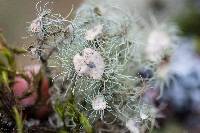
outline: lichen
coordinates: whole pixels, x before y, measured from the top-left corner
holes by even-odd
[[[124,122],[124,126],[127,121],[131,118],[139,118],[141,123],[145,124],[153,121],[152,117],[144,115],[141,116],[145,106],[140,100],[143,93],[146,87],[142,78],[137,76],[138,68],[142,66],[145,59],[143,58],[144,44],[139,36],[145,32],[141,30],[141,26],[134,17],[119,8],[111,6],[112,3],[101,4],[97,4],[98,2],[87,1],[86,4],[82,5],[76,12],[74,19],[70,21],[60,15],[52,14],[52,10],[46,9],[32,22],[31,26],[32,35],[37,36],[36,44],[39,48],[40,53],[39,57],[47,57],[46,47],[54,49],[57,51],[53,53],[48,60],[48,67],[52,70],[59,70],[54,73],[54,88],[52,89],[53,95],[51,101],[55,107],[56,110],[59,111],[57,104],[61,104],[63,102],[70,102],[69,96],[73,96],[73,110],[77,110],[73,114],[80,114],[77,112],[81,112],[87,116],[91,123],[95,122],[96,120],[100,119],[107,124],[111,124],[117,120]],[[79,117],[69,115],[60,118],[65,122],[68,116],[72,119],[73,123],[78,122],[72,118],[77,118]],[[70,111],[70,106],[66,108]],[[46,14],[42,15],[44,11]],[[41,21],[40,23],[36,21]]]

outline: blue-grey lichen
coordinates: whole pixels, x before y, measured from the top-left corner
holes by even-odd
[[[144,49],[144,42],[143,42],[137,38],[142,32],[141,24],[137,23],[137,19],[119,8],[110,5],[98,4],[93,1],[89,1],[77,10],[73,20],[70,21],[58,14],[53,14],[50,9],[43,9],[32,23],[30,27],[30,30],[37,39],[37,44],[39,47],[40,58],[49,57],[46,53],[47,49],[57,49],[50,57],[48,61],[48,67],[58,70],[54,76],[54,83],[52,102],[56,107],[57,101],[61,103],[68,100],[72,93],[74,100],[79,112],[86,114],[91,122],[93,122],[99,118],[106,123],[113,123],[116,119],[120,119],[125,124],[130,119],[139,119],[140,123],[147,124],[149,122],[153,121],[151,110],[151,106],[148,106],[140,102],[140,98],[146,88],[146,82],[143,81],[141,77],[136,76],[137,71],[144,61],[141,50]]]

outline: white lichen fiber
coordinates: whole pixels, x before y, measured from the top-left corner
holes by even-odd
[[[52,14],[51,10],[48,10],[44,16],[45,9],[38,15],[38,19],[34,20],[30,27],[31,30],[38,40],[43,41],[42,48],[43,45],[55,48],[58,50],[53,54],[48,61],[48,66],[54,70],[58,70],[54,76],[54,82],[53,95],[51,100],[54,105],[57,101],[62,102],[68,99],[68,94],[74,93],[75,99],[75,103],[77,104],[79,111],[84,113],[90,118],[95,120],[105,118],[101,115],[110,115],[120,120],[125,123],[130,118],[136,118],[144,121],[145,123],[153,121],[153,118],[146,115],[146,112],[142,110],[144,105],[139,101],[146,87],[146,83],[138,84],[144,81],[136,76],[138,68],[143,65],[145,60],[142,55],[144,51],[145,43],[141,37],[145,31],[142,27],[140,21],[132,15],[129,14],[127,10],[123,10],[111,2],[106,2],[88,1],[78,9],[74,18],[71,22],[67,20],[59,14]],[[100,98],[98,93],[102,93]],[[104,113],[104,110],[108,112],[110,113]],[[167,39],[165,43],[169,43]],[[99,114],[98,111],[102,111]]]

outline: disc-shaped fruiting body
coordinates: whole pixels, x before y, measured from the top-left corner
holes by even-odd
[[[82,53],[83,54],[79,54],[79,53],[74,56],[73,61],[74,67],[76,71],[79,76],[84,76],[82,75],[88,76],[93,79],[101,79],[104,71],[105,65],[103,59],[104,58],[100,55],[101,54],[93,49],[89,48],[85,48]]]

